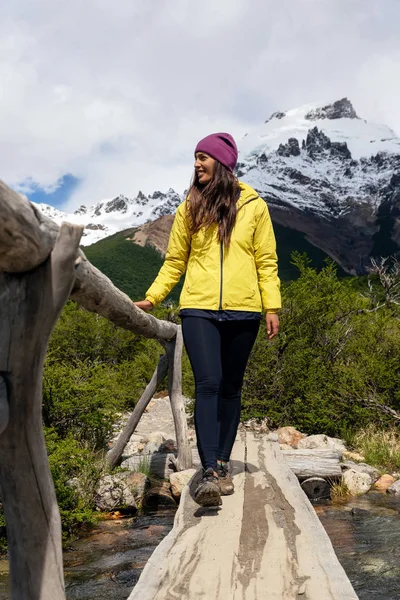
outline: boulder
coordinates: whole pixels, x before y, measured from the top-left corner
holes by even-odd
[[[293,450],[292,446],[288,444],[284,443],[280,444],[280,449],[283,450]]]
[[[392,476],[388,474],[384,474],[376,481],[373,488],[379,491],[386,492],[391,485],[395,482],[395,478]]]
[[[278,435],[278,442],[281,444],[286,444],[294,448],[297,447],[298,442],[304,438],[304,435],[293,427],[289,426],[285,426],[287,427],[282,427],[277,429],[275,433]]]
[[[343,480],[346,485],[348,489],[350,494],[355,496],[360,495],[367,493],[370,489],[372,485],[372,481],[370,475],[367,473],[362,473],[353,469],[349,469],[343,473]]]
[[[196,472],[196,469],[188,469],[183,471],[172,473],[169,478],[171,486],[172,493],[175,498],[179,498],[185,485],[189,484],[188,483]]]
[[[365,463],[356,463],[352,461],[348,461],[341,463],[342,470],[346,471],[352,469],[358,472],[363,473],[367,473],[371,478],[373,484],[378,480],[380,476],[380,472],[375,468]]]
[[[152,442],[158,446],[156,447],[158,447],[169,438],[168,437],[164,432],[159,431],[155,431],[148,434],[147,435],[147,442]]]
[[[389,493],[394,494],[400,494],[400,479],[396,481],[387,489],[388,494]]]
[[[162,443],[159,448],[159,452],[168,453],[176,453],[177,451],[177,445],[175,440],[173,439],[168,439]]]
[[[297,448],[303,449],[329,448],[335,450],[341,457],[346,448],[343,440],[337,438],[333,438],[323,434],[317,434],[315,435],[311,435],[300,440],[297,445]]]
[[[142,451],[142,454],[145,455],[155,454],[155,453],[159,452],[160,447],[161,443],[150,441],[148,441]]]
[[[137,473],[121,472],[111,475],[105,475],[99,482],[95,496],[95,502],[96,506],[99,510],[106,511],[122,510],[133,511],[137,511],[137,504],[140,502],[150,485],[149,479],[142,473]]]

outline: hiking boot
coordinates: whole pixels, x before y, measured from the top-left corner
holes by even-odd
[[[227,464],[222,464],[218,463],[217,467],[217,471],[219,478],[221,493],[221,495],[230,495],[234,493],[234,486],[231,474],[230,473]]]
[[[201,480],[195,491],[194,498],[197,503],[202,506],[218,506],[222,504],[219,478],[214,473],[213,467],[203,471],[203,475]]]

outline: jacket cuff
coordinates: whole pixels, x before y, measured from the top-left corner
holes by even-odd
[[[277,314],[281,311],[280,310],[278,307],[277,309],[271,308],[267,308],[266,311],[267,315],[268,313],[271,314]]]
[[[152,296],[148,295],[146,295],[145,299],[153,304],[154,307],[156,305],[156,301],[155,300]]]

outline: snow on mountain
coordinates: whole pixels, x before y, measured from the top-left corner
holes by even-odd
[[[400,140],[388,127],[369,123],[359,118],[349,100],[343,99],[321,108],[315,105],[308,105],[285,112],[274,113],[262,126],[248,133],[240,144],[238,176],[254,187],[269,205],[273,219],[280,224],[305,233],[309,241],[326,252],[350,273],[363,273],[368,267],[370,256],[391,254],[400,250]]]
[[[273,219],[282,225],[302,232],[311,243],[325,251],[347,271],[353,273],[365,272],[371,255],[387,254],[400,251],[400,139],[388,126],[370,123],[359,117],[348,99],[344,98],[326,106],[310,104],[283,112],[276,112],[263,124],[250,131],[239,143],[239,159],[237,170],[239,178],[253,186],[269,206]],[[45,205],[37,205],[41,210],[59,223],[64,220],[85,225],[83,244],[87,245],[123,229],[139,226],[158,217],[174,213],[184,196],[170,189],[166,194],[158,191],[146,197],[141,191],[134,200],[121,195],[90,207],[82,206],[71,216]]]
[[[161,216],[175,212],[176,208],[183,201],[183,196],[176,193],[172,188],[165,193],[157,191],[148,196],[140,192],[134,200],[121,195],[109,200],[102,201],[90,207],[82,206],[73,213],[68,214],[46,204],[34,204],[39,210],[59,224],[65,221],[85,226],[81,244],[86,246],[115,233],[122,230],[138,226],[149,220],[153,220]]]

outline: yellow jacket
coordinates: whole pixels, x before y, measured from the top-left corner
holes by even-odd
[[[281,308],[280,285],[277,268],[276,242],[267,205],[250,186],[240,182],[241,194],[238,203],[238,213],[228,250],[217,239],[218,228],[216,224],[207,229],[203,228],[191,237],[189,233],[186,215],[186,200],[178,207],[169,240],[165,261],[153,283],[146,293],[146,299],[155,305],[162,301],[186,271],[185,283],[180,298],[180,309],[189,308],[215,310],[227,310],[259,312],[263,309],[272,310]]]

